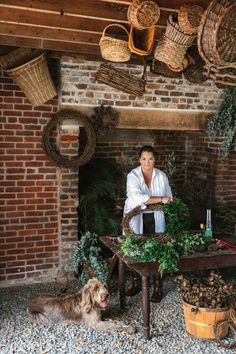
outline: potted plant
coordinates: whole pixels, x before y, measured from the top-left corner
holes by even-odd
[[[229,283],[222,279],[221,275],[213,271],[208,276],[192,275],[186,276],[180,275],[176,277],[177,286],[177,290],[182,294],[186,331],[193,336],[204,339],[215,339],[214,327],[218,321],[228,320],[230,316],[230,302],[232,297],[235,296],[235,285],[233,282]],[[228,328],[223,326],[219,329],[218,334],[219,338],[223,338],[227,336]]]
[[[76,243],[71,256],[72,261],[72,265],[75,269],[77,275],[79,279],[81,286],[85,284],[89,279],[95,277],[104,282],[108,283],[109,274],[108,273],[108,265],[106,261],[102,256],[101,249],[98,239],[98,235],[89,231],[82,234],[80,238]]]

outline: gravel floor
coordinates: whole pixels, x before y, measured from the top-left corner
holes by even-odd
[[[98,354],[123,353],[146,354],[150,353],[161,354],[211,354],[232,353],[236,350],[227,350],[217,345],[214,341],[205,341],[191,337],[185,331],[180,295],[175,290],[175,286],[172,277],[168,276],[164,282],[164,292],[165,296],[160,304],[151,304],[151,338],[148,342],[142,338],[141,294],[131,298],[127,298],[127,311],[122,313],[119,310],[119,299],[115,280],[111,293],[110,308],[107,314],[112,313],[112,317],[136,326],[137,332],[134,336],[118,333],[98,333],[81,325],[57,325],[49,326],[32,324],[27,320],[26,307],[29,298],[36,294],[43,293],[60,294],[64,286],[60,284],[51,283],[22,286],[11,288],[0,289],[1,306],[0,311],[1,320],[0,325],[0,354],[7,354],[47,354],[94,353]],[[73,281],[68,285],[67,293],[72,293],[78,290],[77,282]]]

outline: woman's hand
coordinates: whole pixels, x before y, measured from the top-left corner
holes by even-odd
[[[171,197],[162,197],[162,201],[160,201],[164,204],[167,204],[173,201],[173,198]]]

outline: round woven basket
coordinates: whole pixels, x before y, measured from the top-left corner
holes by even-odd
[[[110,24],[104,28],[102,36],[99,43],[100,48],[102,56],[104,59],[109,61],[116,62],[124,62],[129,61],[131,56],[131,52],[129,48],[128,41],[129,32],[127,30],[123,25],[117,24]],[[127,36],[127,41],[116,38],[106,35],[106,32],[108,28],[112,28],[113,27],[118,27],[122,29],[126,34]]]
[[[180,45],[168,38],[164,35],[159,42],[155,50],[154,55],[155,59],[156,59],[165,63],[168,65],[170,65],[173,69],[181,67],[183,63],[188,47],[186,46]]]
[[[168,19],[166,29],[165,36],[176,43],[180,45],[189,46],[191,46],[195,38],[196,37],[194,33],[188,33],[183,31],[179,25],[177,21],[177,17],[173,14],[170,14]]]
[[[189,33],[197,33],[198,28],[200,24],[202,16],[203,16],[204,10],[203,8],[197,5],[190,6],[188,5],[184,5],[186,6],[181,6],[178,13],[178,21],[180,28],[181,26],[182,31]]]
[[[182,73],[177,71],[175,71],[172,69],[166,64],[154,58],[153,59],[150,66],[150,71],[155,74],[161,75],[172,78],[177,78],[181,77]]]
[[[201,56],[210,68],[211,65],[219,66],[217,65],[227,65],[236,61],[236,45],[234,29],[236,26],[236,4],[234,0],[213,0],[208,7],[203,16],[199,27],[197,43],[198,43],[198,49]]]
[[[160,16],[160,9],[156,2],[152,0],[133,0],[133,1],[129,7],[128,10],[127,14],[128,20],[133,27],[140,30],[151,27],[157,24],[158,21]]]
[[[11,76],[25,94],[28,99],[31,103],[33,107],[39,106],[56,96],[57,93],[53,82],[50,75],[46,59],[45,53],[40,53],[40,54],[36,51],[33,55],[33,59],[19,66],[6,70],[9,76]]]
[[[27,60],[34,50],[33,50],[29,48],[18,48],[5,55],[0,57],[0,68],[3,69],[7,69],[15,67],[20,65],[19,62],[23,60],[25,63]]]

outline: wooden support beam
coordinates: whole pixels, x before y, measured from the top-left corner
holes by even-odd
[[[145,109],[137,109],[115,108],[119,113],[119,122],[117,128],[134,129],[161,130],[186,131],[205,131],[207,127],[207,121],[209,117],[213,114],[213,112],[187,111],[156,110],[152,109],[149,110]],[[93,113],[93,108],[89,107],[69,105],[62,105],[60,109],[71,109],[78,110],[85,113],[89,116]]]

